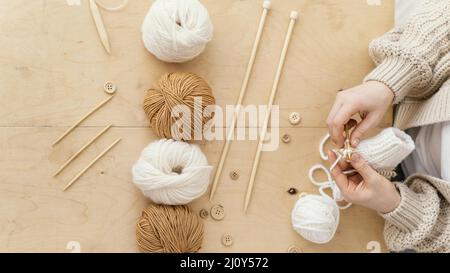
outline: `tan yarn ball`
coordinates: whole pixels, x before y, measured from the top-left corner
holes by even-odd
[[[151,205],[142,212],[141,219],[138,221],[136,229],[137,243],[140,250],[147,253],[193,253],[199,251],[201,247],[203,239],[203,224],[197,215],[191,211],[188,206],[179,206]]]
[[[196,130],[198,135],[202,135],[204,126],[210,119],[209,117],[203,117],[203,110],[209,105],[215,105],[215,100],[211,88],[207,82],[199,76],[192,73],[177,72],[164,74],[153,87],[148,90],[144,99],[143,108],[155,132],[159,137],[180,140],[193,140]],[[191,120],[188,124],[182,124],[187,128],[191,128],[190,131],[175,130],[173,136],[172,125],[176,122],[178,117],[172,117],[172,109],[178,105],[185,105],[190,111]],[[194,98],[201,98],[201,107],[196,107],[199,109],[194,109]]]

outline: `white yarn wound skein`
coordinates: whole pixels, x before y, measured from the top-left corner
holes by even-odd
[[[335,182],[332,180],[330,172],[325,166],[319,164],[312,167],[309,173],[310,182],[319,188],[320,195],[311,195],[303,193],[300,196],[292,211],[291,216],[292,225],[295,231],[308,241],[319,244],[325,244],[332,240],[338,227],[340,215],[340,210],[344,210],[350,207],[353,204],[349,203],[344,206],[340,206],[337,202],[344,201],[340,191]],[[322,182],[316,181],[314,177],[314,172],[321,170],[327,175],[327,180]],[[331,197],[325,193],[325,189],[330,189],[332,193],[332,197]]]
[[[180,63],[192,60],[203,52],[207,43],[211,41],[213,34],[213,26],[206,8],[197,0],[156,0],[150,8],[142,26],[143,39],[146,49],[159,59],[166,62]]]
[[[306,194],[301,196],[295,205],[292,211],[291,216],[292,225],[295,231],[307,240],[317,244],[324,244],[329,242],[333,238],[338,226],[340,214],[340,211],[336,201],[325,195],[312,195]]]
[[[140,188],[144,195],[157,204],[174,205],[183,205],[188,203],[199,197],[205,193],[208,187],[210,174],[212,169],[208,164],[206,157],[197,145],[189,144],[184,142],[166,139],[162,139],[148,145],[143,151],[139,159],[134,165],[132,169],[133,181],[138,188]]]

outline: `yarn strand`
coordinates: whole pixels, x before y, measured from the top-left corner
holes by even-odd
[[[106,5],[102,4],[100,0],[97,0],[95,1],[98,6],[107,11],[114,12],[119,11],[125,8],[128,4],[129,0],[123,0],[123,2],[117,6],[113,7],[107,7]]]

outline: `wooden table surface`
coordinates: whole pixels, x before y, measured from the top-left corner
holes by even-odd
[[[149,203],[132,183],[130,170],[143,148],[155,138],[141,107],[144,93],[161,74],[170,71],[187,71],[196,73],[209,80],[219,105],[233,104],[237,99],[262,9],[260,0],[202,0],[209,11],[215,27],[214,38],[201,56],[186,64],[168,64],[158,61],[145,50],[141,41],[140,26],[152,0],[133,1],[121,12],[102,12],[112,46],[112,55],[108,56],[101,45],[86,0],[82,0],[79,6],[70,6],[63,0],[32,1],[28,0],[0,0],[0,251],[38,252],[67,252],[71,241],[79,242],[82,252],[136,252],[135,224],[143,208]],[[317,189],[310,184],[306,175],[311,166],[321,162],[317,148],[320,140],[326,132],[325,121],[337,90],[358,84],[373,65],[367,54],[368,42],[393,26],[393,1],[345,0],[273,0],[246,98],[245,104],[265,104],[269,95],[291,10],[299,10],[301,15],[294,32],[276,102],[280,105],[281,132],[292,135],[292,143],[280,145],[278,151],[263,153],[251,204],[246,216],[242,211],[245,192],[257,143],[253,141],[233,142],[215,199],[211,203],[206,195],[191,204],[196,211],[218,203],[224,206],[227,215],[223,221],[205,220],[204,252],[285,252],[292,244],[306,252],[368,252],[367,245],[370,241],[382,242],[383,220],[374,212],[355,206],[341,213],[340,226],[332,242],[325,245],[315,245],[304,240],[293,231],[289,216],[297,197],[289,195],[286,191],[293,186],[304,192],[317,193]],[[119,89],[115,98],[55,147],[51,143],[81,116],[106,97],[102,89],[104,81],[115,81]],[[115,127],[84,153],[57,178],[52,178],[52,173],[96,133],[111,122]],[[93,158],[119,136],[124,140],[89,171],[67,192],[62,191],[66,183]],[[201,145],[211,164],[216,165],[223,145],[223,141],[214,141]],[[303,120],[299,126],[290,127],[287,117],[292,110],[301,113]],[[232,247],[221,246],[221,235],[229,232],[235,240]],[[232,181],[227,174],[236,169],[240,174],[238,181]],[[392,117],[388,114],[381,127],[389,126]],[[110,0],[111,5],[120,1]]]

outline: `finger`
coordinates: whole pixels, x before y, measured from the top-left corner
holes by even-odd
[[[344,190],[345,192],[348,187],[348,183],[349,183],[347,176],[343,173],[341,168],[337,165],[331,172],[332,177],[335,181],[337,185],[343,194],[344,194]],[[336,156],[333,152],[329,151],[328,154],[330,164],[331,164],[336,160]]]
[[[348,170],[351,166],[346,160],[340,160],[338,164],[338,165],[342,171],[344,171]]]
[[[349,121],[355,112],[354,108],[350,106],[343,106],[336,115],[331,123],[332,125],[332,132],[331,137],[333,141],[338,147],[342,147],[344,143],[344,127]]]
[[[377,174],[377,172],[371,168],[365,160],[358,154],[353,154],[352,157],[351,164],[367,183],[369,183],[374,180]]]
[[[357,125],[356,126],[351,135],[351,145],[355,148],[359,145],[360,141],[366,132],[377,125],[377,120],[375,115],[373,114],[369,114]]]
[[[330,135],[332,135],[332,129],[333,131],[332,123],[336,114],[342,106],[342,103],[338,100],[336,100],[332,107],[332,108],[329,113],[327,120],[327,124],[328,130]]]
[[[355,184],[359,184],[363,179],[361,175],[357,173],[349,177],[348,178],[349,181],[355,183]]]

